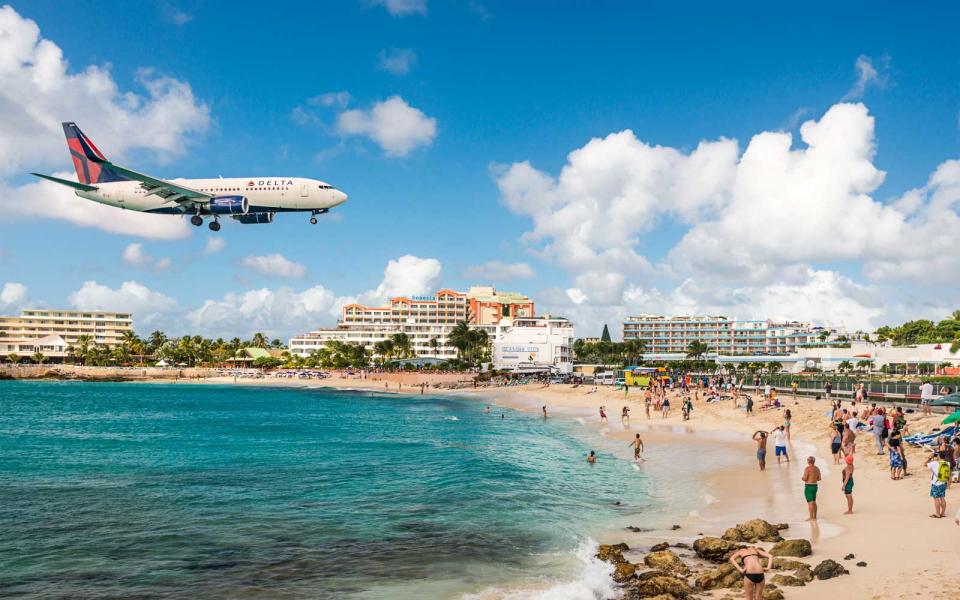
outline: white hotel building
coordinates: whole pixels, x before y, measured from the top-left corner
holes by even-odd
[[[492,359],[495,368],[520,372],[527,371],[531,372],[548,370],[559,373],[568,374],[573,371],[573,343],[575,339],[575,332],[573,324],[564,318],[545,315],[540,317],[522,318],[514,319],[511,323],[506,319],[502,320],[493,344]]]
[[[646,355],[668,355],[685,354],[690,343],[694,341],[701,341],[708,345],[712,354],[729,355],[744,355],[785,354],[794,353],[799,346],[817,343],[823,330],[808,323],[776,323],[766,320],[730,320],[722,316],[684,316],[672,317],[649,315],[627,317],[623,325],[623,341],[640,340],[645,343]]]
[[[52,309],[24,309],[19,316],[0,316],[0,358],[5,358],[12,354],[25,358],[39,352],[49,359],[64,359],[68,354],[68,347],[76,345],[80,336],[88,336],[91,344],[105,345],[112,348],[120,344],[124,333],[132,330],[132,314],[100,311],[79,311]]]

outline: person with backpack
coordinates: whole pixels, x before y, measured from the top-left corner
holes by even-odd
[[[950,466],[948,462],[940,457],[937,453],[931,452],[927,466],[932,473],[930,495],[933,499],[934,505],[934,514],[929,515],[932,518],[945,518],[946,506],[945,494],[950,481]]]

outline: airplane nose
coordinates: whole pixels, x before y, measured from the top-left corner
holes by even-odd
[[[334,199],[337,205],[344,203],[348,199],[348,195],[343,192],[339,190],[334,190]]]

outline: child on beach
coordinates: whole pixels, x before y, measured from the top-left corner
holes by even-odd
[[[891,479],[898,480],[902,478],[903,465],[903,461],[900,447],[891,445],[889,451],[890,475]]]

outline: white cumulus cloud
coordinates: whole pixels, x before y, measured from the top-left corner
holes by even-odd
[[[860,55],[855,62],[855,70],[857,75],[857,79],[851,88],[842,99],[843,101],[856,100],[862,98],[867,88],[871,86],[884,87],[887,82],[887,76],[886,72],[889,66],[889,57],[885,56],[881,57],[878,65],[875,65],[873,61],[870,57],[864,55]]]
[[[523,262],[513,263],[506,263],[496,260],[492,260],[480,265],[469,266],[464,272],[463,277],[467,279],[471,279],[488,282],[494,282],[535,277],[535,272],[529,264]]]
[[[170,324],[170,320],[177,309],[177,302],[169,296],[152,290],[137,281],[125,281],[118,289],[91,280],[84,282],[81,288],[72,293],[69,298],[70,305],[79,310],[97,310],[127,312],[133,312],[135,325],[139,328],[157,327]]]
[[[427,116],[421,111],[411,106],[401,96],[393,96],[384,101],[376,102],[369,110],[355,109],[342,112],[337,116],[336,125],[337,131],[342,135],[355,135],[366,136],[378,144],[388,156],[397,157],[405,156],[417,147],[431,145],[437,134],[437,126],[436,119]]]
[[[245,268],[266,277],[287,278],[302,278],[306,273],[306,266],[301,263],[295,262],[288,259],[281,254],[277,253],[263,256],[249,255],[241,259],[241,265]]]
[[[385,302],[392,297],[426,295],[435,291],[439,284],[442,268],[440,261],[434,258],[422,258],[411,255],[405,255],[389,261],[384,271],[383,279],[376,289],[362,295],[362,300],[369,303],[380,302]]]
[[[23,284],[16,282],[7,282],[0,289],[0,310],[7,311],[12,311],[23,307],[27,301],[28,293],[28,288]]]
[[[142,243],[131,243],[126,246],[122,254],[122,259],[127,264],[139,268],[144,268],[151,267],[158,271],[164,270],[168,268],[172,265],[172,261],[168,258],[157,258],[144,251]]]
[[[378,68],[398,76],[406,75],[416,64],[417,57],[414,51],[408,48],[392,48],[381,50],[378,55]]]
[[[704,140],[688,151],[642,142],[629,130],[594,139],[570,153],[566,164],[556,177],[524,161],[491,169],[507,208],[531,219],[531,229],[522,236],[533,252],[563,267],[573,285],[548,291],[540,307],[571,311],[596,326],[604,313],[620,318],[630,312],[677,314],[707,312],[746,318],[812,319],[861,327],[880,324],[896,306],[914,306],[917,314],[930,314],[924,295],[932,293],[936,277],[960,269],[952,233],[960,226],[960,161],[943,161],[925,185],[889,202],[875,197],[886,176],[874,163],[876,147],[874,118],[863,104],[840,103],[799,127],[799,141],[786,131],[757,132],[742,151],[734,139]],[[680,239],[651,259],[647,253],[653,231],[664,229]],[[909,292],[888,282],[914,279],[920,287]],[[837,263],[847,265],[843,270],[825,266]]]

